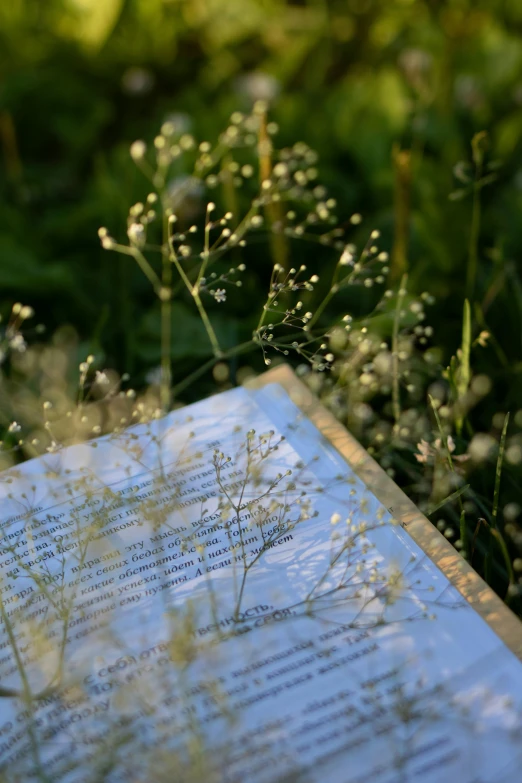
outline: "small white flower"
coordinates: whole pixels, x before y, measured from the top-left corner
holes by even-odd
[[[9,346],[11,350],[16,351],[23,353],[26,349],[27,345],[21,333],[17,333],[9,339]]]
[[[145,229],[141,223],[132,223],[128,228],[127,233],[131,244],[141,248],[144,244],[146,239]]]
[[[20,431],[21,430],[21,426],[15,421],[14,421],[9,425],[8,429],[8,433],[16,433]]]
[[[146,152],[146,145],[144,141],[140,140],[133,142],[130,148],[130,154],[134,161],[141,160],[144,156]]]
[[[335,525],[339,523],[341,519],[341,515],[338,513],[333,513],[330,519],[331,524],[334,525]]]
[[[417,451],[414,456],[419,463],[427,463],[429,459],[433,452],[428,442],[422,439],[417,445]]]
[[[261,71],[251,71],[244,74],[237,82],[237,90],[244,95],[246,95],[250,100],[271,102],[277,96],[281,89],[281,83],[273,76]]]
[[[20,312],[20,318],[24,320],[33,317],[34,313],[34,311],[32,307],[28,306],[23,306]]]
[[[472,460],[476,462],[481,462],[486,460],[491,457],[497,445],[497,443],[493,437],[487,433],[476,433],[473,437],[468,447],[468,453]]]
[[[216,290],[211,292],[217,302],[221,303],[225,301],[226,301],[226,290],[224,289],[218,289]]]
[[[108,385],[110,382],[108,377],[105,371],[96,371],[95,376],[95,381],[98,385],[103,386]]]
[[[455,450],[455,444],[451,435],[449,435],[446,440],[447,450],[452,454]],[[444,445],[442,442],[441,438],[437,438],[434,443],[435,449],[440,450]]]
[[[482,331],[481,331],[478,338],[477,339],[478,344],[482,347],[486,347],[488,341],[490,337],[490,333],[488,331],[484,330]]]

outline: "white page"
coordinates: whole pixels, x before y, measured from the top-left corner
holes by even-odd
[[[271,781],[283,779],[344,783],[459,780],[465,783],[519,780],[517,734],[522,703],[522,670],[519,662],[402,530],[277,386],[254,392],[234,390],[174,413],[162,420],[25,464],[3,476],[2,531],[3,618],[0,657],[1,687],[24,692],[12,640],[27,673],[26,694],[40,695],[32,714],[19,697],[0,699],[0,757],[7,780],[39,779],[56,780],[161,780],[175,768],[180,780]],[[216,444],[225,457],[222,485],[235,503],[240,492],[243,504],[264,494],[279,472],[283,478],[267,497],[241,512],[242,524],[223,528],[213,456]],[[274,429],[264,444],[282,442],[263,462],[256,485],[243,486],[244,455],[239,454],[251,427],[256,431],[250,443]],[[70,610],[64,661],[61,666],[63,619],[52,619],[56,606]],[[385,606],[385,577],[393,572],[396,580]],[[65,671],[64,695],[59,699],[56,674]],[[365,538],[351,529],[363,520],[370,526]],[[183,767],[192,749],[197,768]],[[288,508],[258,512],[276,502]],[[282,513],[288,529],[277,522]]]

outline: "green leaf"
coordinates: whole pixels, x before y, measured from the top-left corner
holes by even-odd
[[[428,512],[429,517],[448,503],[451,503],[462,495],[469,489],[470,485],[465,483],[464,486],[458,489],[446,498],[440,501],[437,505],[432,507]]]

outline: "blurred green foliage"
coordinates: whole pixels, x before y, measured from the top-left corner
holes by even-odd
[[[372,228],[381,229],[383,249],[395,250],[395,267],[408,268],[410,290],[430,290],[441,305],[435,318],[437,341],[451,355],[459,345],[471,231],[473,166],[471,140],[478,131],[487,131],[484,175],[491,174],[480,194],[482,207],[477,248],[477,277],[473,292],[477,329],[482,316],[498,342],[484,350],[489,372],[496,382],[501,406],[518,408],[522,339],[522,287],[517,266],[522,242],[522,4],[517,0],[97,0],[13,0],[0,4],[0,310],[19,299],[31,305],[50,330],[66,322],[75,325],[86,349],[104,355],[108,364],[138,376],[158,361],[156,302],[148,284],[131,264],[102,252],[96,232],[100,224],[124,232],[128,205],[146,193],[146,183],[128,157],[129,144],[137,138],[152,139],[163,120],[174,114],[201,139],[214,139],[233,110],[249,110],[256,98],[268,98],[284,146],[301,138],[319,152],[321,178],[338,201],[341,215],[359,211],[365,216],[360,239]],[[229,333],[232,342],[251,333],[250,317],[270,276],[269,242],[251,253],[255,282],[234,299],[217,328]],[[174,376],[181,377],[206,350],[198,324],[180,311],[174,346]],[[294,247],[320,273],[336,261],[330,249]]]

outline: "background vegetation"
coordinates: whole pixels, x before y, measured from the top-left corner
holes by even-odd
[[[483,448],[484,460],[474,459],[466,502],[467,526],[463,531],[459,502],[447,505],[438,527],[457,539],[469,558],[471,545],[482,546],[473,563],[518,607],[521,544],[519,483],[522,460],[522,289],[519,260],[522,240],[522,5],[516,0],[107,0],[14,0],[0,5],[0,310],[6,317],[17,300],[33,307],[51,345],[65,345],[74,358],[67,370],[72,376],[89,353],[103,366],[129,373],[135,386],[144,388],[160,361],[160,323],[155,292],[130,258],[106,253],[100,246],[97,228],[108,225],[115,236],[124,236],[129,205],[147,195],[147,182],[128,155],[134,139],[152,140],[166,119],[203,140],[215,141],[233,111],[250,111],[256,99],[269,101],[269,118],[279,126],[278,146],[290,146],[300,139],[318,152],[320,178],[335,199],[341,224],[349,227],[349,239],[362,247],[372,229],[380,230],[379,248],[390,253],[388,285],[396,290],[405,272],[411,296],[428,292],[436,300],[427,315],[433,331],[425,335],[440,370],[425,381],[413,407],[437,434],[438,426],[426,396],[454,355],[473,342],[470,373],[485,383],[463,427],[454,415],[456,455],[465,455],[477,432],[499,443],[508,410],[512,413],[500,462],[502,482],[496,476],[498,450]],[[249,265],[242,289],[229,293],[226,308],[214,301],[208,309],[225,348],[250,339],[267,292],[274,261],[274,248],[268,238],[238,250],[233,262]],[[424,429],[415,427],[401,439],[396,428],[375,444],[375,434],[353,420],[351,408],[337,403],[337,412],[420,504],[440,500],[417,471],[429,464],[414,457]],[[188,294],[173,305],[172,374],[177,384],[211,356],[211,348]],[[324,295],[340,254],[329,246],[289,240],[292,262],[320,275]],[[188,402],[240,378],[246,366],[263,370],[263,354],[234,358],[223,375],[204,374],[181,398]],[[346,312],[363,319],[376,304],[375,288],[351,287],[329,304],[326,321]],[[188,219],[204,216],[206,197],[196,187],[182,203]],[[186,173],[180,168],[168,185],[175,194]],[[334,406],[327,382],[319,381],[315,388]],[[374,408],[386,419],[387,403],[374,394]],[[41,340],[37,327],[26,327],[27,341]],[[471,304],[462,339],[464,299]],[[361,212],[363,223],[350,227],[349,216]],[[391,328],[375,322],[378,335]],[[455,381],[463,389],[462,365]]]

